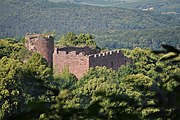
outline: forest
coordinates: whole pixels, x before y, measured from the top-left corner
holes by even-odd
[[[18,40],[11,38],[5,38],[0,40],[0,119],[5,120],[53,120],[82,120],[86,119],[97,120],[111,120],[115,119],[130,120],[149,120],[156,119],[163,120],[165,119],[176,120],[180,119],[180,96],[179,92],[180,88],[180,50],[168,45],[162,45],[162,50],[154,50],[137,48],[131,49],[120,49],[124,54],[133,60],[132,64],[122,66],[116,71],[103,67],[91,68],[81,79],[77,80],[75,76],[68,71],[68,69],[64,70],[62,74],[57,75],[53,74],[53,69],[48,67],[45,59],[37,53],[30,53],[24,46],[24,39]],[[89,35],[78,34],[76,39],[73,39],[77,42],[70,41],[76,44],[82,43],[79,38],[88,40],[93,38]],[[67,35],[61,39],[64,43],[68,44]],[[92,44],[96,44],[93,41]]]
[[[179,7],[180,3],[179,0],[50,0],[48,1],[55,2],[68,2],[77,4],[86,5],[98,6],[107,7],[120,7],[129,9],[138,10],[142,10],[151,7],[153,7],[153,9],[149,11],[157,12],[161,13],[162,12],[174,12],[178,13],[180,12],[180,8]]]
[[[180,24],[180,19],[179,14],[161,14],[157,12],[147,12],[139,10],[132,10],[119,7],[100,7],[96,6],[80,5],[68,3],[54,3],[47,0],[0,0],[0,38],[14,37],[18,39],[22,38],[26,33],[43,33],[52,32],[56,33],[56,42],[64,35],[69,31],[73,32],[77,34],[82,33],[89,33],[93,35],[97,44],[101,47],[107,47],[112,49],[117,48],[129,48],[131,49],[137,47],[155,49],[159,49],[161,44],[168,44],[179,48],[180,41],[178,40],[179,36]],[[178,10],[175,5],[171,10]],[[153,45],[149,44],[149,43],[153,42]],[[127,35],[128,35],[128,39],[126,40]],[[169,6],[165,8],[167,10]]]

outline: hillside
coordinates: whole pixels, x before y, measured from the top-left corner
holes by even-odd
[[[163,13],[180,13],[180,1],[178,0],[50,0],[48,1],[55,2],[69,2],[78,4],[82,4],[95,6],[99,6],[108,7],[106,6],[113,7],[119,7],[131,9],[137,10],[148,11],[153,11]]]
[[[163,44],[169,44],[177,47],[180,48],[180,27],[172,27],[170,28],[161,28],[149,29],[143,30],[145,29],[139,30],[122,30],[103,32],[99,32],[97,33],[98,35],[96,39],[98,41],[102,48],[108,48],[112,49],[117,48],[127,48],[127,47],[131,49],[137,47],[146,48],[159,49],[160,45]]]
[[[146,37],[149,33],[152,39],[154,36],[159,41],[153,41],[156,47],[150,45],[150,48],[159,48],[161,43],[170,43],[167,41],[173,41],[171,45],[179,45],[179,32],[172,33],[171,37],[166,38],[166,34],[160,34],[164,37],[159,36],[155,36],[156,32],[150,34],[149,30],[159,28],[157,29],[161,31],[166,31],[173,32],[174,28],[179,31],[180,21],[179,16],[172,14],[168,15],[164,14],[156,14],[145,12],[120,8],[102,7],[83,5],[79,5],[67,3],[54,3],[47,0],[41,0],[37,1],[33,0],[23,0],[25,1],[17,0],[12,0],[4,1],[1,0],[0,9],[0,38],[11,37],[20,37],[24,36],[28,32],[32,33],[57,32],[57,39],[64,34],[70,31],[77,33],[88,33],[92,34],[95,38],[96,42],[101,46],[113,46],[113,44],[119,43],[123,44],[122,37],[125,42],[127,40],[123,38],[125,38],[127,34],[122,34],[125,32],[130,32],[136,31],[140,35],[139,31],[144,34],[142,37]],[[109,48],[123,47],[132,48],[133,40],[134,36],[129,35],[129,43],[125,45],[119,45]],[[142,36],[139,36],[136,40],[140,47],[145,47],[141,43],[141,39],[138,39]],[[149,41],[149,39],[144,39],[144,41]],[[118,36],[116,38],[111,36]],[[146,47],[149,47],[147,43]],[[115,43],[112,41],[116,41]]]

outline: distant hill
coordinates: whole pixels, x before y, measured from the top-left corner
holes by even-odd
[[[85,5],[81,5],[66,3],[54,3],[47,0],[5,0],[0,0],[0,38],[9,37],[20,37],[24,36],[27,32],[33,33],[37,33],[54,32],[58,33],[56,39],[70,31],[77,33],[88,33],[92,34],[97,42],[101,46],[105,46],[110,48],[125,47],[129,48],[136,47],[131,44],[138,44],[137,46],[141,47],[158,48],[163,43],[169,43],[169,41],[174,41],[170,44],[175,45],[179,45],[179,33],[173,32],[179,30],[180,23],[180,19],[178,15],[174,14],[157,14],[135,10],[130,10],[122,8],[106,7],[102,7]],[[149,43],[145,41],[151,41],[151,38],[156,46],[148,46]],[[128,37],[128,44],[121,43],[126,40],[126,37]],[[171,33],[171,37],[167,37],[166,32]],[[156,35],[158,31],[161,31],[160,37]],[[142,45],[142,39],[146,45]],[[151,30],[156,30],[156,32],[151,32]],[[137,34],[136,38],[133,36]],[[150,35],[152,37],[146,37]],[[133,34],[126,34],[131,33]],[[156,39],[153,38],[156,37]]]
[[[96,6],[101,6],[108,7],[106,6],[113,7],[119,7],[131,9],[137,10],[148,11],[153,11],[162,13],[167,14],[172,13],[180,13],[180,1],[178,0],[50,0],[48,1],[55,2],[67,2],[79,4],[82,4]]]

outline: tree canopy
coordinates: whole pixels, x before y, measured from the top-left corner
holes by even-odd
[[[64,37],[63,35],[59,41],[58,41],[56,45],[61,47],[64,46],[74,46],[79,47],[88,46],[95,49],[99,49],[99,48],[94,40],[93,36],[89,34],[85,34],[81,33],[77,35],[76,34],[72,32],[68,32]]]
[[[135,48],[131,50],[127,49],[122,50],[124,54],[133,60],[132,64],[120,67],[117,71],[103,67],[92,68],[78,81],[68,70],[68,69],[58,76],[52,74],[52,68],[49,68],[44,58],[38,54],[27,53],[27,56],[16,57],[13,55],[20,55],[21,51],[25,51],[22,42],[16,42],[13,40],[7,39],[0,41],[0,44],[4,46],[0,48],[3,52],[1,54],[2,56],[0,60],[0,119],[18,119],[16,120],[25,119],[33,120],[32,119],[42,120],[59,119],[120,119],[126,120],[133,119],[137,120],[162,119],[169,119],[176,120],[180,118],[179,112],[180,108],[180,95],[179,97],[180,83],[179,79],[180,67],[179,51],[180,50],[168,45],[163,45],[164,50],[152,51],[148,49]],[[14,50],[12,52],[8,47],[8,46]]]

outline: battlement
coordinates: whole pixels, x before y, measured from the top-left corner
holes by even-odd
[[[80,51],[73,51],[67,50],[60,48],[55,48],[54,50],[54,54],[65,55],[72,56],[70,55],[75,56],[75,55],[79,56],[83,56],[91,58],[92,58],[96,59],[94,58],[107,57],[113,55],[118,55],[116,54],[123,55],[121,51],[119,50],[110,51],[94,54],[89,54],[89,55],[86,53],[87,51],[86,52],[82,50]]]
[[[89,58],[87,54],[91,53],[90,52],[89,50],[85,50],[82,48],[70,48],[64,47],[66,48],[55,48],[54,50],[53,59],[53,63],[55,72],[58,71],[60,73],[62,73],[63,69],[67,67],[68,67],[69,71],[74,74],[75,74],[77,78],[79,78],[83,76],[83,74],[85,74],[89,68]]]
[[[109,51],[96,54],[87,55],[92,58],[92,57],[95,58],[100,57],[104,57],[117,54],[121,54],[123,53],[119,50],[115,50],[113,51]]]
[[[54,49],[53,60],[54,67],[58,69],[56,70],[61,72],[60,73],[62,72],[63,68],[68,66],[70,72],[76,75],[77,78],[79,78],[85,74],[88,70],[90,67],[103,66],[114,69],[114,70],[118,70],[118,69],[122,64],[126,64],[125,62],[126,57],[124,57],[123,53],[119,50],[110,51],[104,52],[99,52],[93,51],[89,48],[81,48],[65,47],[63,48],[56,48]]]
[[[55,54],[62,56],[60,55],[65,55],[72,56],[70,55],[75,56],[80,56],[78,55],[83,56],[88,56],[84,54],[86,53],[82,52],[72,51],[69,52],[65,51],[61,51],[55,50],[54,53]]]
[[[83,56],[94,54],[101,52],[100,51],[93,49],[90,48],[86,46],[84,47],[69,47],[57,48],[57,46],[54,50],[54,54],[64,54],[79,55],[85,55]]]

